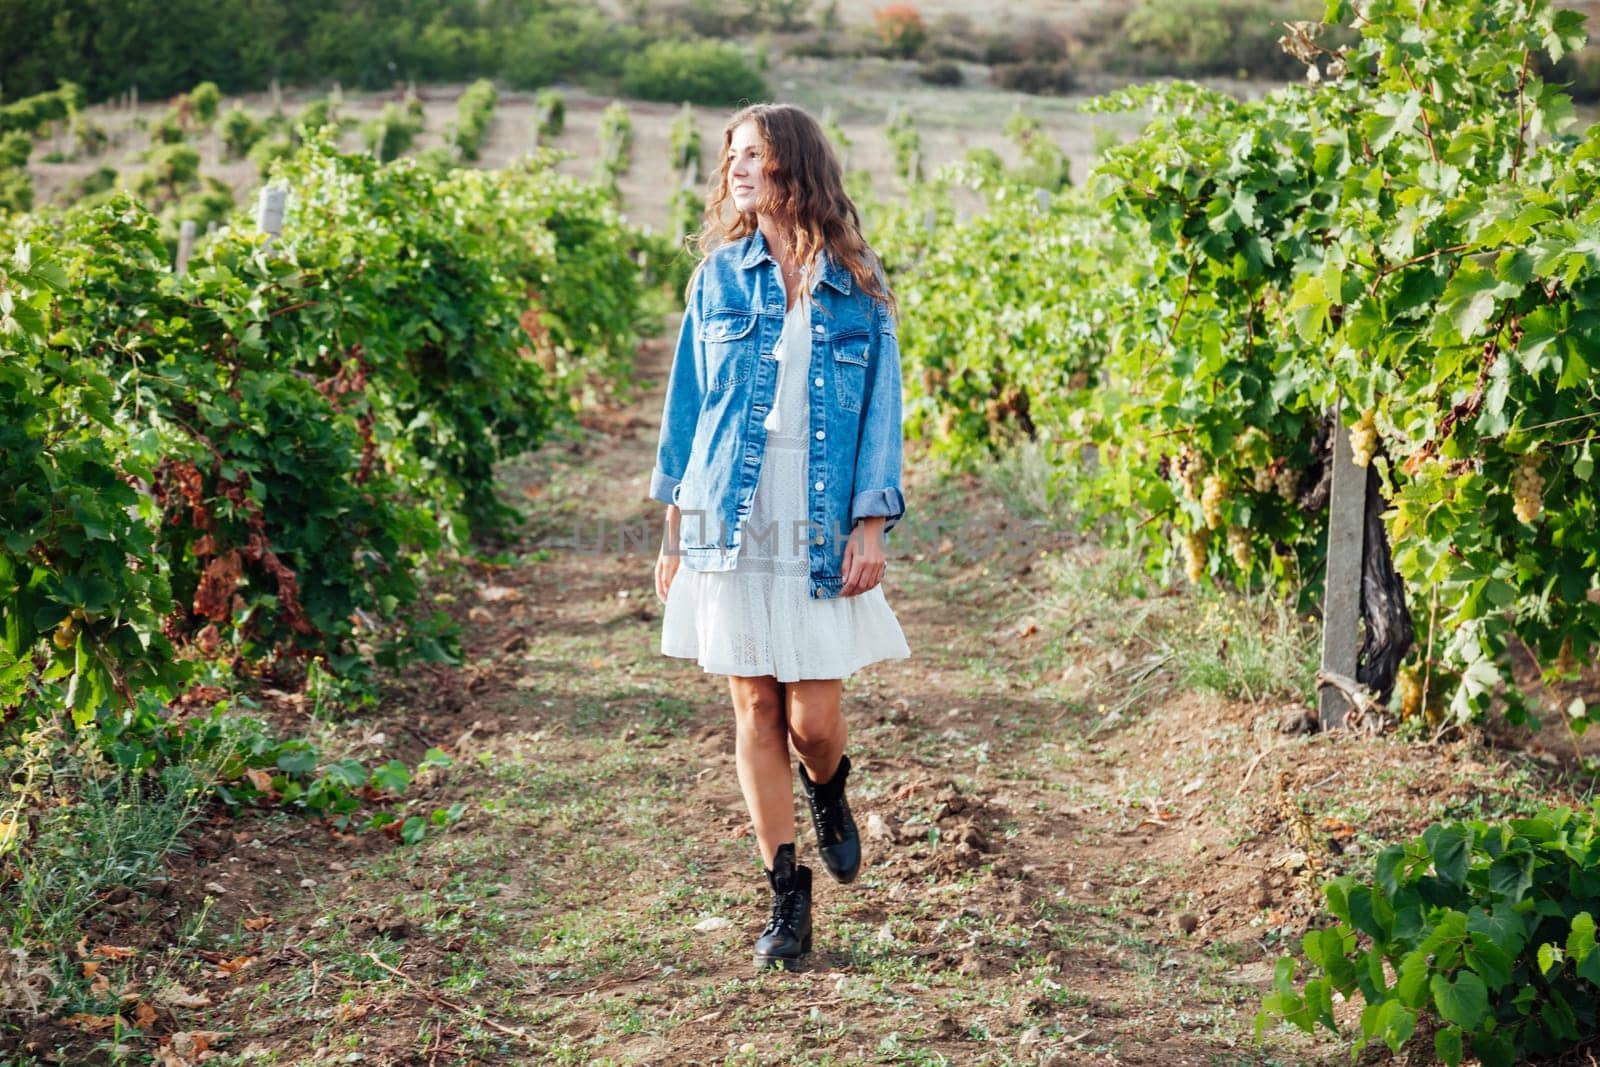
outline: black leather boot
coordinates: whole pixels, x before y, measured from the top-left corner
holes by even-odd
[[[820,855],[824,865],[838,882],[847,883],[853,881],[859,870],[861,855],[859,835],[845,796],[845,783],[851,767],[849,757],[841,756],[839,765],[831,781],[824,783],[814,783],[809,779],[803,762],[799,765],[802,784],[810,805]]]
[[[800,957],[812,949],[811,911],[812,873],[810,867],[796,865],[794,843],[778,846],[772,869],[766,871],[773,896],[769,921],[755,944],[754,963],[758,969],[777,967],[792,970]]]

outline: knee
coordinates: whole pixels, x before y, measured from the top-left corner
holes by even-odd
[[[782,703],[779,694],[760,692],[735,703],[735,720],[738,740],[744,744],[785,744],[785,732]]]
[[[804,753],[816,749],[825,749],[835,742],[843,721],[837,709],[796,706],[790,710],[787,722],[787,730],[797,749]]]

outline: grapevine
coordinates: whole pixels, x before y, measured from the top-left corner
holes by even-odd
[[[1130,89],[1099,100],[1091,109],[1150,114],[1142,136],[1108,150],[1094,174],[1041,208],[1015,176],[977,161],[916,187],[908,209],[883,209],[878,238],[901,292],[908,432],[963,463],[1006,446],[1018,429],[1047,441],[1062,459],[1060,486],[1092,522],[1106,517],[1158,563],[1273,585],[1310,611],[1321,601],[1329,459],[1327,416],[1353,410],[1352,454],[1364,467],[1386,454],[1384,523],[1408,601],[1440,605],[1422,624],[1412,661],[1456,721],[1499,708],[1516,723],[1549,714],[1514,684],[1512,649],[1520,643],[1550,663],[1569,639],[1574,662],[1591,662],[1600,644],[1600,500],[1594,476],[1600,325],[1590,311],[1600,291],[1600,270],[1583,236],[1600,223],[1600,131],[1573,134],[1571,101],[1538,72],[1583,45],[1581,18],[1544,0],[1484,0],[1469,4],[1328,1],[1328,19],[1349,23],[1349,44],[1332,50],[1309,23],[1290,34],[1297,56],[1326,75],[1246,102],[1188,83]],[[986,214],[956,222],[949,188],[961,183],[989,200]],[[1030,398],[1028,427],[1012,427],[1000,399],[1013,390]],[[1228,526],[1228,553],[1210,557],[1200,536]],[[1274,550],[1255,566],[1231,526]],[[1581,729],[1600,706],[1558,712]]]
[[[6,436],[0,485],[0,602],[11,625],[0,642],[0,708],[40,710],[59,697],[85,729],[147,692],[168,692],[182,678],[173,644],[248,661],[282,654],[320,656],[356,670],[355,621],[370,656],[397,655],[422,571],[472,529],[489,530],[513,514],[495,495],[496,459],[534,447],[572,402],[573,383],[623,382],[642,295],[630,237],[600,191],[554,174],[544,159],[501,171],[432,172],[404,160],[385,167],[316,138],[281,172],[291,189],[289,220],[270,256],[244,228],[230,228],[197,250],[187,275],[174,279],[155,215],[122,193],[54,219],[11,219],[6,240],[17,250],[0,276],[0,324],[9,352],[0,369]],[[524,315],[533,299],[555,357],[550,372],[528,357]]]

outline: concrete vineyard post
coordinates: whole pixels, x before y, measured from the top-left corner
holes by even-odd
[[[178,245],[174,271],[180,277],[186,274],[189,261],[191,257],[196,236],[197,227],[194,219],[183,220],[180,226]]]
[[[1356,677],[1360,635],[1362,564],[1364,541],[1364,514],[1368,472],[1354,462],[1349,430],[1336,415],[1332,459],[1332,477],[1329,504],[1321,668],[1325,674],[1337,674],[1352,680]],[[1322,731],[1342,727],[1349,707],[1348,697],[1336,686],[1323,682],[1319,688],[1319,721]]]
[[[257,218],[257,230],[270,236],[268,244],[281,235],[286,205],[287,187],[280,185],[269,185],[262,189],[258,205]]]

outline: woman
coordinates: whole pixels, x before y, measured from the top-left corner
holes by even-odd
[[[772,893],[771,918],[755,944],[756,966],[790,968],[811,946],[811,869],[796,862],[790,742],[796,751],[823,865],[840,883],[854,880],[860,865],[859,836],[845,796],[847,731],[840,707],[841,679],[868,663],[910,656],[902,630],[883,594],[884,536],[905,513],[901,482],[901,383],[893,299],[877,258],[861,235],[859,214],[843,189],[839,163],[817,121],[796,106],[760,104],[737,112],[724,130],[721,170],[708,200],[700,247],[707,254],[692,278],[670,378],[650,496],[668,505],[655,589],[665,602],[661,653],[695,659],[708,672],[728,675],[735,719],[737,772]]]

